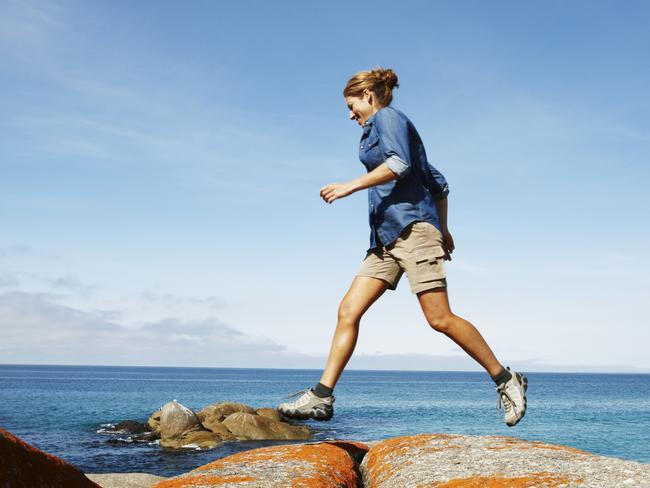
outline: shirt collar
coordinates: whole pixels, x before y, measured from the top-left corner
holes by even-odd
[[[364,124],[363,127],[369,126],[373,125],[375,117],[376,117],[378,113],[388,107],[389,106],[385,107],[382,107],[376,112],[371,116],[368,119]]]
[[[379,111],[379,110],[376,112],[367,119],[363,126],[364,127],[368,127],[372,125],[374,123],[374,119]]]

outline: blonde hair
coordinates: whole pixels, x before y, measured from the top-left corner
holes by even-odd
[[[373,92],[378,102],[382,106],[389,106],[393,97],[392,92],[393,88],[399,87],[397,74],[391,69],[378,66],[370,71],[362,71],[358,72],[351,77],[347,83],[343,91],[344,97],[352,96],[361,97],[364,90],[368,89]]]

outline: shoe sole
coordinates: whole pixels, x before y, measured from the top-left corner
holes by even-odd
[[[286,412],[278,409],[278,412],[282,415],[290,419],[301,420],[306,420],[311,419],[319,421],[326,421],[330,420],[333,416],[333,412],[326,412],[318,411],[315,413],[303,413],[296,411],[288,411]]]
[[[524,389],[524,411],[520,417],[512,424],[506,424],[510,427],[513,427],[519,423],[524,417],[527,410],[527,400],[525,394],[527,390],[528,382],[527,377],[518,373],[515,373],[522,384]]]

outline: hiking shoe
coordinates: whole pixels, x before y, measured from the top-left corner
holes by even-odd
[[[524,417],[527,406],[526,391],[528,382],[526,376],[511,371],[512,376],[510,380],[499,385],[496,388],[498,394],[497,407],[498,412],[503,402],[503,405],[506,424],[511,427],[515,425]]]
[[[305,420],[310,418],[321,421],[325,421],[331,419],[333,415],[333,404],[335,400],[335,396],[330,396],[321,398],[316,395],[311,388],[286,396],[289,398],[302,394],[298,399],[292,402],[282,403],[277,407],[277,411],[286,417],[293,419]]]

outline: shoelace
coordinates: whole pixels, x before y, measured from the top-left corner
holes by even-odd
[[[301,390],[295,393],[289,395],[285,398],[290,398],[303,394],[310,390],[308,389],[304,389],[306,390]]]
[[[497,388],[498,397],[497,398],[497,415],[499,415],[501,408],[503,402],[503,407],[506,414],[512,409],[516,412],[516,408],[514,402],[510,396],[505,389],[501,389]]]
[[[298,392],[289,395],[285,398],[291,398],[307,392],[312,389],[310,388],[307,389],[298,391]],[[334,395],[331,395],[332,401],[333,403],[335,400],[335,399]]]

